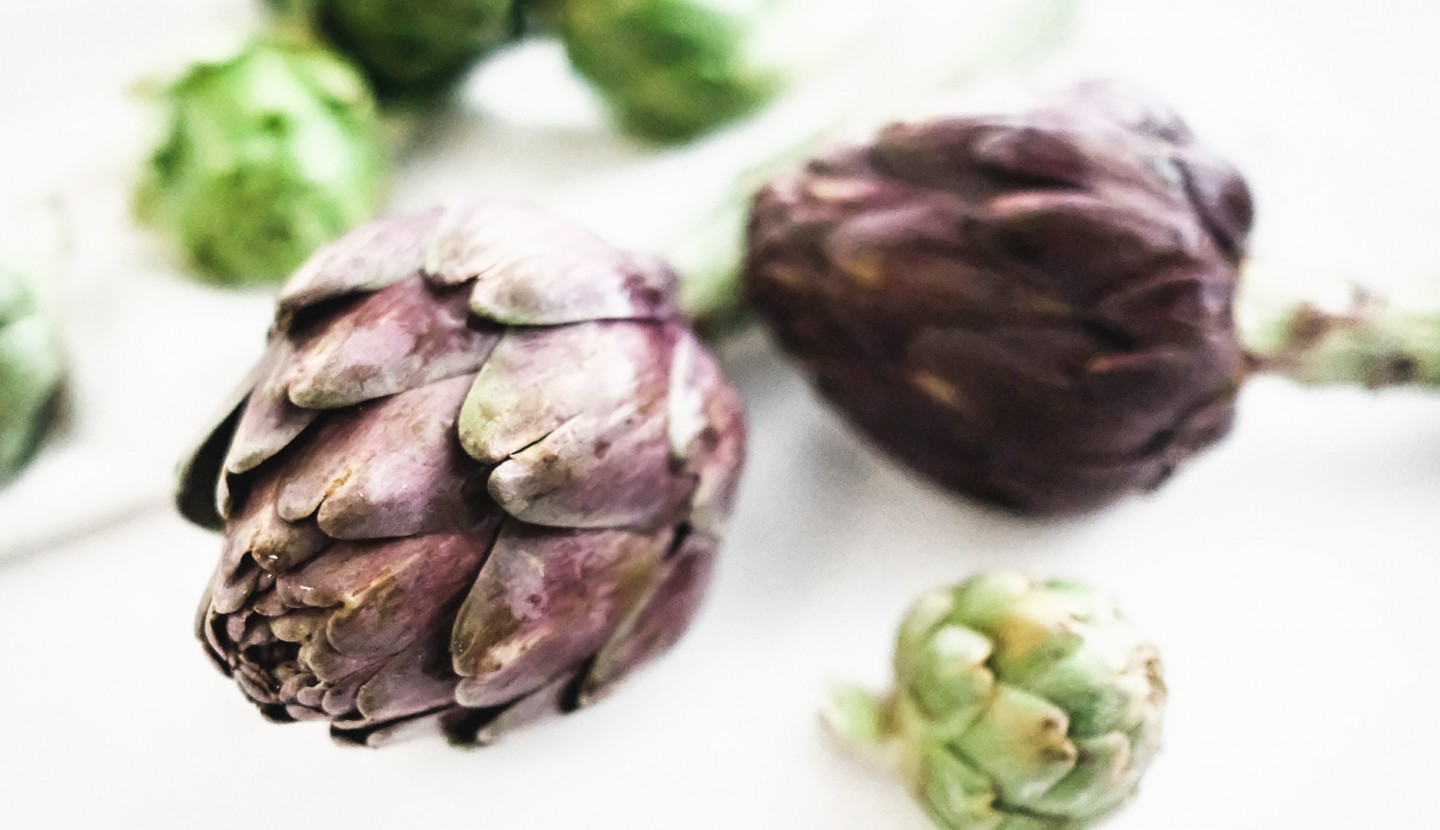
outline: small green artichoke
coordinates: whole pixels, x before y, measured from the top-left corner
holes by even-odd
[[[520,5],[516,0],[266,0],[273,9],[328,42],[360,66],[382,99],[425,99],[450,90],[482,57],[517,38],[523,26]]]
[[[141,218],[173,237],[206,279],[223,285],[276,282],[290,273],[316,249],[372,215],[382,194],[385,164],[375,103],[361,76],[351,66],[320,48],[275,41],[255,41],[227,60],[196,65],[167,90],[168,127],[162,143],[149,160],[136,205]]]
[[[1072,582],[1037,582],[1017,572],[1000,570],[925,595],[910,609],[900,629],[895,657],[896,685],[891,694],[878,699],[852,687],[838,690],[827,713],[829,724],[843,737],[887,747],[922,805],[938,825],[953,830],[1069,830],[1090,826],[1127,803],[1160,746],[1162,710],[1166,694],[1158,652],[1104,595]]]
[[[21,470],[34,454],[49,426],[62,375],[62,362],[53,318],[44,312],[30,287],[18,273],[0,267],[0,483],[9,480]]]
[[[777,61],[768,60],[756,46],[772,14],[783,4],[782,0],[555,0],[551,12],[572,64],[604,98],[623,130],[644,138],[665,143],[690,139],[750,112],[767,102],[780,88],[783,72]]]

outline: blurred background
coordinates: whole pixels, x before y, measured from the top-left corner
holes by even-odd
[[[699,622],[677,649],[600,706],[471,753],[419,741],[376,753],[332,747],[322,726],[264,724],[192,642],[191,615],[219,551],[219,540],[169,513],[170,473],[260,352],[273,298],[266,289],[220,290],[187,280],[183,263],[132,219],[131,191],[157,129],[147,100],[160,80],[192,61],[233,48],[261,17],[249,0],[57,0],[0,5],[0,253],[36,274],[59,314],[70,368],[65,427],[0,495],[0,740],[1,822],[13,827],[328,826],[653,827],[926,828],[926,820],[895,781],[835,749],[816,724],[817,700],[831,677],[884,684],[894,622],[916,593],[996,563],[1085,580],[1111,591],[1163,648],[1172,693],[1166,750],[1116,829],[1421,826],[1440,728],[1427,713],[1440,688],[1432,633],[1440,629],[1434,508],[1440,489],[1440,400],[1415,391],[1309,390],[1264,377],[1245,387],[1236,432],[1157,493],[1084,520],[1023,521],[936,492],[870,451],[821,406],[758,332],[739,333],[720,348],[751,412],[751,460],[718,578]],[[1032,67],[1010,71],[1000,47],[982,80],[961,61],[988,1],[836,3],[830,25],[876,13],[883,22],[811,83],[752,120],[679,148],[658,149],[618,134],[553,42],[535,41],[497,55],[464,83],[459,110],[429,119],[403,142],[386,207],[398,210],[471,195],[518,198],[564,214],[623,246],[665,251],[769,148],[833,121],[849,130],[847,89],[918,80],[896,100],[962,106],[1103,75],[1137,82],[1173,104],[1203,138],[1248,175],[1259,206],[1251,292],[1342,301],[1355,279],[1407,302],[1440,304],[1440,255],[1435,248],[1440,61],[1431,42],[1440,13],[1425,2],[1085,2],[1060,47]],[[968,81],[930,90],[917,79],[953,64]]]

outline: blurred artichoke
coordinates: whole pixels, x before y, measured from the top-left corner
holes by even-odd
[[[278,281],[299,265],[313,251],[371,215],[381,196],[385,165],[374,101],[357,71],[320,48],[280,42],[254,42],[228,60],[194,66],[165,93],[168,125],[162,144],[149,161],[137,200],[139,215],[175,240],[209,281],[226,284],[248,284]]]
[[[1177,465],[1225,435],[1247,365],[1232,322],[1232,298],[1253,212],[1247,185],[1235,170],[1197,145],[1176,114],[1125,89],[1089,83],[1029,112],[985,117],[946,117],[888,126],[870,144],[845,148],[773,180],[754,200],[743,280],[747,298],[829,398],[868,436],[901,460],[954,490],[1025,512],[1063,513],[1095,508],[1128,493],[1157,487]]]
[[[827,723],[843,738],[884,747],[936,824],[954,830],[1074,830],[1094,824],[1129,802],[1160,745],[1165,690],[1158,651],[1123,617],[1109,598],[1068,581],[1038,583],[1017,572],[993,571],[921,597],[902,622],[895,655],[896,686],[889,695],[877,699],[853,687],[838,689],[827,711]]]
[[[225,530],[225,552],[199,613],[198,632],[216,662],[271,720],[329,719],[336,738],[373,744],[416,722],[436,724],[455,742],[483,742],[532,717],[575,709],[678,639],[706,586],[741,464],[744,436],[737,396],[673,307],[673,275],[663,265],[616,251],[592,236],[522,208],[487,204],[411,214],[363,226],[318,253],[286,284],[275,327],[246,399],[211,435],[182,472],[178,506],[191,521]]]
[[[266,0],[273,9],[334,46],[363,69],[378,95],[386,99],[426,98],[449,91],[483,56],[517,38],[522,28],[521,4],[515,0]]]
[[[608,104],[622,128],[641,137],[665,143],[687,140],[746,114],[768,101],[781,85],[782,68],[759,47],[767,24],[786,0],[551,0],[549,8],[573,66],[591,83]]]
[[[7,481],[19,472],[32,457],[50,425],[62,375],[59,339],[54,320],[38,303],[31,287],[18,273],[0,266],[0,483]]]

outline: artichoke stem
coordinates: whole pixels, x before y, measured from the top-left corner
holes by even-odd
[[[1264,318],[1265,322],[1241,333],[1259,370],[1309,385],[1358,385],[1373,389],[1402,385],[1440,387],[1440,312],[1418,313],[1394,306],[1366,291],[1357,291],[1348,309],[1330,313],[1306,301],[1289,306],[1280,313]]]
[[[896,731],[896,723],[893,714],[893,695],[877,695],[858,685],[838,682],[830,684],[823,699],[820,712],[821,722],[829,734],[851,754],[868,764],[890,770],[898,770],[902,765],[902,752],[906,741]]]

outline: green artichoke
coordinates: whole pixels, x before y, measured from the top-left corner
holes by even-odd
[[[33,456],[49,428],[60,386],[63,366],[55,321],[38,303],[31,286],[17,273],[0,266],[0,483],[8,480],[18,473]]]
[[[482,204],[403,215],[361,227],[316,254],[283,289],[268,349],[241,404],[219,426],[183,470],[178,506],[193,522],[225,530],[224,555],[199,610],[198,635],[217,664],[272,721],[328,719],[337,740],[373,744],[420,724],[436,726],[454,742],[483,743],[534,717],[577,709],[676,641],[689,623],[706,585],[742,464],[745,430],[737,396],[674,306],[674,275],[658,261],[625,254],[572,227],[519,207]]]
[[[354,61],[364,72],[382,99],[424,99],[449,91],[481,58],[518,37],[524,25],[518,0],[266,0],[285,19],[295,21]]]
[[[829,725],[843,738],[886,748],[921,804],[938,825],[953,830],[1073,830],[1094,824],[1129,802],[1160,746],[1165,691],[1158,652],[1117,609],[1112,600],[1088,588],[1069,582],[1037,582],[1015,571],[992,571],[921,597],[902,622],[895,654],[895,688],[880,699],[853,688],[838,689],[826,713]]]
[[[643,138],[667,143],[687,140],[751,112],[772,98],[782,84],[783,68],[759,46],[767,24],[785,0],[555,0],[549,8],[573,66],[599,91],[623,129]]]
[[[316,47],[276,41],[256,41],[229,59],[194,66],[163,95],[169,121],[163,141],[150,159],[138,192],[137,206],[140,217],[175,240],[208,281],[233,285],[275,282],[288,274],[316,249],[371,216],[382,194],[385,164],[375,104],[360,75],[345,62]]]

